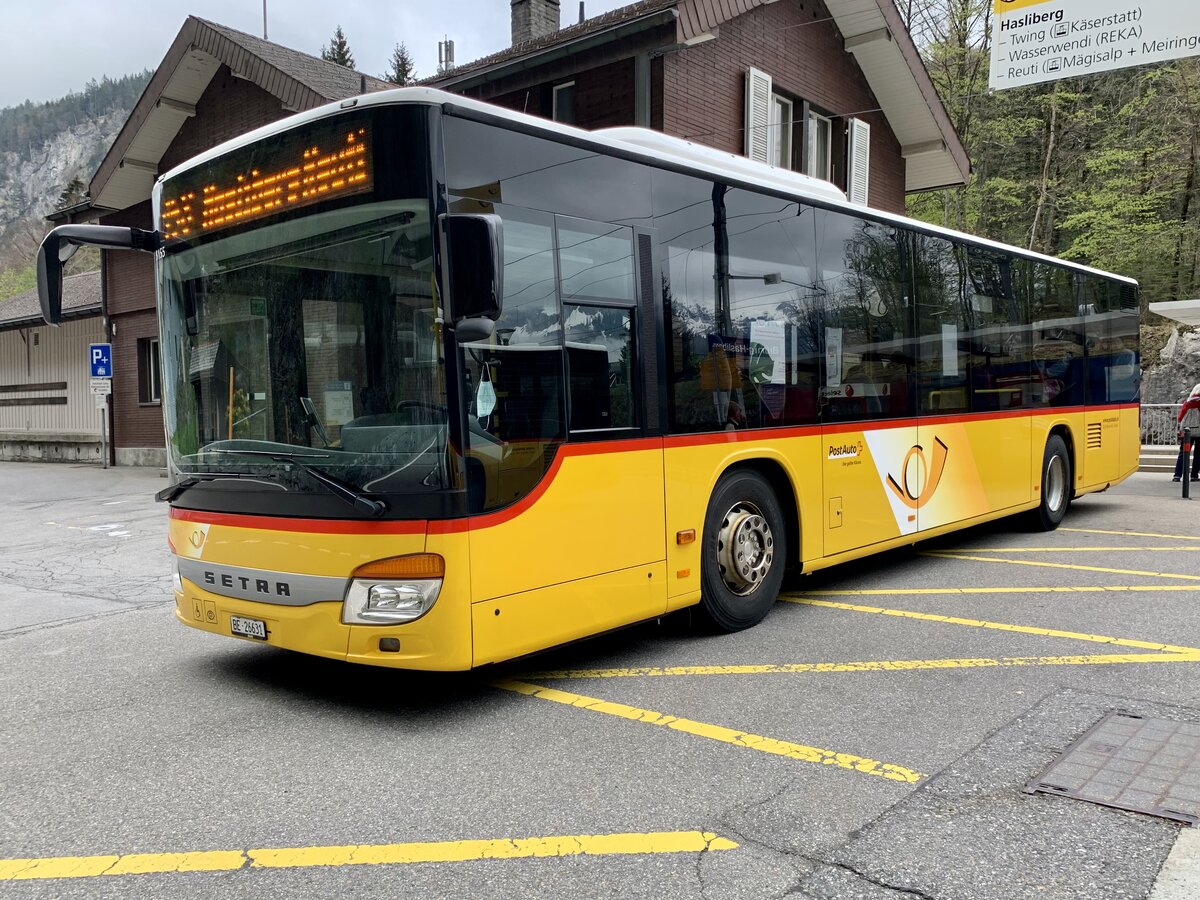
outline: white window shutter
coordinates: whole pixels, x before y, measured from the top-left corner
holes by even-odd
[[[851,118],[849,123],[847,196],[853,202],[868,205],[868,188],[870,169],[870,125],[861,119]]]
[[[749,68],[746,75],[745,127],[745,156],[756,161],[769,162],[771,146],[770,124],[771,114],[772,77],[759,69]]]

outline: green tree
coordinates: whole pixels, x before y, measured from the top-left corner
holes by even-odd
[[[382,77],[382,79],[401,86],[415,83],[416,79],[415,65],[404,43],[400,42],[395,45],[389,64],[389,69]]]
[[[991,0],[912,0],[911,31],[972,162],[972,174],[966,186],[909,196],[908,212],[917,218],[1129,275],[1141,282],[1143,301],[1192,298],[1200,291],[1200,60],[1192,58],[989,93],[987,83],[992,35]]]
[[[323,47],[320,55],[323,60],[330,61],[351,69],[355,67],[355,62],[340,24],[336,28],[334,35],[327,47]]]
[[[74,206],[83,201],[87,195],[87,189],[81,178],[76,176],[63,188],[55,205],[55,209],[62,209]]]

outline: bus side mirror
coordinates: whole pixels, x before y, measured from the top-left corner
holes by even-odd
[[[62,271],[65,263],[82,244],[110,248],[155,251],[161,244],[160,235],[156,232],[120,226],[78,225],[62,225],[51,230],[44,238],[39,249],[36,269],[38,290],[43,319],[48,324],[57,325],[61,322],[62,290]]]
[[[495,214],[461,214],[442,216],[444,258],[448,273],[449,315],[459,342],[484,340],[493,333],[495,320],[501,315],[503,291],[503,243],[502,220]]]

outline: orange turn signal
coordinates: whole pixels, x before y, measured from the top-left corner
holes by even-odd
[[[402,579],[428,579],[445,577],[445,561],[440,555],[423,553],[380,559],[363,565],[354,570],[352,577],[359,578]]]
[[[681,545],[685,544],[689,544],[695,541],[696,533],[694,529],[684,530],[678,531],[676,536],[677,544]]]

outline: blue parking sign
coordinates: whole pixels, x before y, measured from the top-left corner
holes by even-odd
[[[89,344],[89,358],[92,378],[113,377],[112,358],[112,344],[105,343],[103,344]]]

